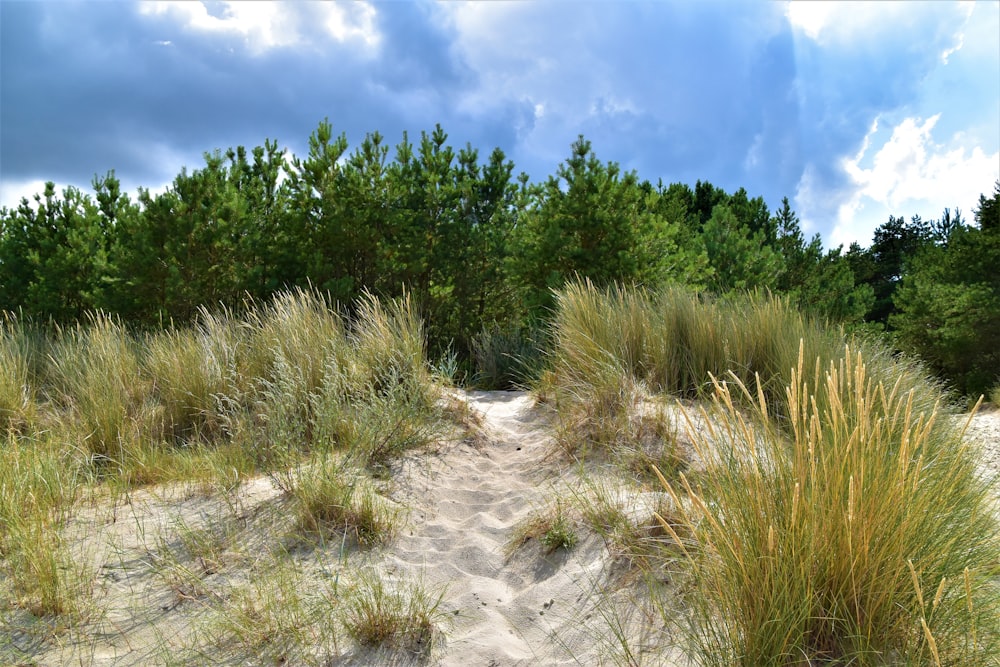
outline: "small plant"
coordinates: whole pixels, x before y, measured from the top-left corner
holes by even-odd
[[[561,548],[568,550],[573,548],[579,539],[572,522],[567,516],[564,511],[561,501],[557,501],[555,516],[551,524],[539,538],[540,542],[551,552]]]
[[[360,544],[369,546],[388,542],[398,529],[399,510],[377,492],[365,474],[352,466],[341,456],[334,453],[318,455],[316,460],[295,467],[287,471],[272,473],[272,479],[292,500],[297,528],[306,533],[324,535],[341,532],[354,539]]]
[[[504,548],[505,557],[509,558],[522,546],[531,539],[535,539],[544,546],[547,553],[551,553],[561,548],[569,550],[576,546],[578,539],[575,520],[571,516],[561,500],[557,500],[546,507],[532,513],[516,525]]]
[[[386,646],[424,655],[429,654],[437,622],[442,616],[439,608],[444,595],[444,590],[434,593],[425,588],[421,582],[390,582],[377,572],[366,570],[360,573],[357,581],[345,592],[342,620],[347,633],[362,646]]]
[[[992,405],[997,408],[1000,408],[1000,384],[996,384],[991,390],[989,394],[989,400]]]

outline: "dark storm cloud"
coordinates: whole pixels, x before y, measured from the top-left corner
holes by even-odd
[[[856,156],[876,118],[887,114],[891,117],[917,112],[912,105],[918,99],[925,80],[941,63],[941,53],[951,45],[963,21],[962,16],[946,3],[925,3],[919,16],[904,14],[892,23],[885,21],[861,27],[852,34],[842,34],[828,38],[826,43],[803,38],[796,43],[796,56],[801,115],[810,124],[803,134],[802,150],[809,158],[809,196],[821,203],[844,200],[855,186],[842,166],[843,160]],[[837,211],[831,207],[822,223],[830,224]]]
[[[471,76],[449,53],[447,35],[430,24],[431,17],[419,6],[406,4],[377,15],[384,47],[372,63],[354,45],[336,43],[327,36],[320,48],[276,48],[252,55],[243,36],[224,33],[202,34],[161,16],[140,16],[132,6],[113,3],[57,4],[3,3],[3,73],[4,124],[2,143],[4,178],[12,180],[48,179],[77,183],[112,168],[138,184],[155,185],[176,175],[177,164],[156,164],[155,151],[197,167],[202,152],[242,144],[257,145],[270,136],[301,154],[319,120],[329,116],[336,132],[344,131],[352,142],[377,129],[394,142],[406,130],[432,129],[435,122],[447,122],[448,94]]]
[[[2,0],[0,12],[0,187],[44,180],[86,187],[93,176],[114,168],[127,187],[164,185],[184,166],[199,168],[203,152],[237,145],[256,146],[269,137],[301,157],[318,122],[325,117],[356,146],[367,132],[379,131],[394,146],[407,131],[412,142],[439,122],[456,148],[471,142],[483,159],[497,145],[535,181],[552,174],[582,133],[601,160],[612,160],[654,182],[707,180],[730,191],[742,186],[775,208],[787,194],[824,234],[843,205],[859,190],[842,165],[858,153],[875,117],[883,118],[886,136],[906,117],[931,117],[949,107],[939,126],[954,133],[991,123],[953,99],[914,109],[929,72],[941,72],[941,52],[954,48],[969,13],[950,2],[889,5],[890,20],[854,15],[885,5],[829,5],[841,13],[815,36],[789,22],[786,3],[716,2],[302,3],[277,4],[275,22],[234,29],[238,16],[263,5],[211,3],[200,17],[201,6],[189,2],[171,6],[97,2],[30,3]],[[328,29],[331,13],[340,15],[342,31]],[[995,130],[983,150],[996,152]]]
[[[702,178],[727,188],[745,186],[775,200],[792,193],[800,175],[798,103],[795,94],[794,50],[790,29],[774,3],[721,5],[714,3],[630,3],[622,4],[587,4],[583,16],[564,17],[561,30],[553,30],[552,5],[532,5],[535,11],[519,18],[525,29],[539,32],[529,43],[560,64],[551,78],[524,82],[540,100],[554,100],[547,113],[561,117],[543,125],[544,142],[558,141],[560,160],[569,154],[569,145],[580,132],[590,139],[599,158],[616,161],[652,180],[693,182]],[[536,144],[540,138],[534,135],[525,140]]]

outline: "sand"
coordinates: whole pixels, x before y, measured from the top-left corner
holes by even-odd
[[[254,649],[225,643],[225,633],[205,636],[206,621],[221,602],[271,576],[270,542],[286,539],[288,517],[281,494],[266,477],[245,482],[232,496],[206,495],[186,487],[140,490],[110,506],[95,501],[78,508],[65,530],[76,557],[93,571],[96,615],[77,628],[44,633],[26,612],[12,611],[5,615],[6,642],[0,639],[0,664],[64,665],[233,664],[420,664],[470,666],[633,664],[689,665],[664,619],[648,609],[644,584],[631,576],[598,536],[583,531],[576,548],[548,553],[532,539],[507,558],[505,546],[517,525],[533,511],[570,492],[578,482],[575,470],[553,456],[550,426],[529,395],[522,392],[454,392],[479,419],[478,433],[459,441],[442,443],[432,452],[414,452],[393,464],[390,498],[406,511],[401,533],[386,547],[343,553],[338,544],[295,550],[303,597],[330,591],[330,580],[362,567],[372,569],[389,584],[415,580],[441,597],[433,643],[422,650],[365,650],[344,642],[332,647],[318,636],[316,650],[285,655],[268,644]],[[1000,474],[1000,410],[979,412],[968,434],[984,445],[983,473],[991,478]],[[178,527],[220,537],[220,549],[197,559],[180,547]],[[648,519],[651,510],[635,498],[624,498],[639,521]],[[186,552],[173,563],[166,556]]]

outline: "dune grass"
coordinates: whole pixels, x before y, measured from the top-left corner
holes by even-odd
[[[61,526],[84,481],[79,467],[47,437],[41,434],[31,437],[8,434],[0,450],[0,539],[0,571],[5,575],[10,589],[4,592],[11,597],[2,606],[22,608],[37,616],[64,616],[70,618],[80,615],[86,607],[86,598],[91,585],[90,573],[82,566],[73,562],[59,532]]]
[[[32,337],[12,315],[0,316],[0,432],[24,433],[32,426],[37,416],[37,384],[32,375],[32,357],[38,353],[32,344]]]
[[[628,424],[650,395],[712,398],[715,408],[702,416],[709,433],[687,424],[704,469],[690,471],[674,466],[659,480],[672,496],[673,515],[664,519],[657,541],[674,552],[651,555],[651,560],[682,557],[689,572],[693,617],[688,625],[694,659],[704,665],[926,664],[987,665],[1000,661],[1000,592],[995,582],[998,541],[994,491],[976,474],[977,450],[954,425],[954,407],[919,364],[892,355],[871,340],[851,340],[804,318],[779,298],[758,294],[712,301],[675,287],[654,292],[576,283],[558,292],[550,367],[540,389],[556,407],[563,450],[574,452],[583,445],[615,455],[622,442],[635,441]],[[613,537],[626,522],[612,503],[597,501],[587,522]]]
[[[779,402],[798,358],[800,340],[804,343],[806,359],[829,358],[840,353],[842,334],[805,317],[779,296],[758,293],[712,300],[680,286],[667,286],[656,292],[618,286],[600,290],[588,282],[571,283],[557,293],[551,336],[553,342],[547,381],[563,392],[609,391],[624,380],[640,383],[649,393],[694,398],[711,394],[710,376],[730,372],[749,385],[761,377],[767,396]]]
[[[691,656],[703,665],[884,664],[992,665],[1000,655],[997,527],[993,491],[976,473],[976,447],[963,439],[943,394],[917,366],[867,341],[853,341],[799,315],[780,299],[762,294],[712,301],[676,287],[654,292],[577,283],[560,291],[549,337],[552,346],[539,391],[555,409],[556,441],[566,457],[616,465],[629,494],[585,480],[581,493],[533,515],[511,542],[537,538],[545,549],[572,548],[584,529],[600,535],[615,558],[651,572],[667,563],[689,595]],[[178,480],[209,493],[233,494],[251,476],[267,474],[284,496],[278,501],[292,550],[320,553],[329,544],[384,545],[398,530],[405,514],[385,496],[396,458],[442,437],[455,415],[442,405],[423,351],[421,323],[407,299],[384,303],[367,295],[348,317],[317,293],[294,291],[265,304],[248,304],[246,314],[203,312],[193,327],[137,335],[104,315],[42,339],[27,325],[7,317],[0,330],[0,572],[0,607],[79,625],[90,607],[96,573],[73,561],[60,529],[81,497]],[[319,590],[300,592],[301,563],[279,549],[256,563],[268,573],[217,596],[205,582],[206,573],[224,569],[230,536],[178,525],[156,551],[163,585],[212,613],[204,636],[249,659],[318,663],[341,652],[344,639],[363,646],[382,644],[425,655],[440,624],[441,595],[415,583],[384,581],[372,572],[335,572]],[[679,423],[669,401],[675,397],[712,399],[703,419],[710,433]],[[677,440],[687,430],[703,465],[691,470]],[[657,525],[646,520],[654,508],[664,520]]]
[[[386,543],[397,532],[405,515],[383,495],[395,457],[436,440],[450,427],[424,353],[421,323],[406,298],[387,303],[367,295],[350,318],[317,292],[292,291],[264,304],[247,303],[244,314],[202,311],[195,325],[145,333],[131,332],[116,319],[97,314],[81,325],[37,337],[34,329],[9,316],[0,328],[0,429],[0,570],[5,580],[0,589],[5,625],[16,609],[70,627],[83,627],[97,577],[74,561],[62,527],[81,498],[129,499],[135,486],[178,481],[199,492],[235,499],[240,486],[254,475],[268,474],[285,496],[281,505],[290,509],[286,546],[321,550],[331,535],[363,547]],[[340,641],[328,633],[343,626],[335,595],[298,597],[290,586],[295,576],[263,578],[258,587],[220,595],[204,582],[207,575],[224,568],[231,534],[176,524],[157,537],[145,559],[178,603],[211,608],[218,622],[204,631],[235,642],[236,650],[290,658],[310,654],[310,641]],[[408,621],[424,621],[407,616],[397,621],[398,634]],[[304,634],[295,628],[303,618],[309,621]],[[336,622],[323,621],[337,605]],[[414,629],[423,642],[428,625]]]
[[[445,590],[432,591],[420,581],[389,581],[380,573],[367,569],[361,571],[356,579],[347,589],[344,596],[342,621],[348,634],[363,646],[386,646],[405,650],[413,654],[427,656],[432,648],[435,632],[445,617],[440,607]]]
[[[1000,657],[1000,592],[990,579],[1000,545],[989,486],[975,473],[975,445],[962,439],[961,430],[949,426],[940,407],[924,404],[916,389],[903,390],[872,373],[861,354],[849,350],[840,362],[828,365],[818,385],[809,379],[801,359],[787,390],[790,428],[778,428],[762,390],[753,391],[737,379],[715,384],[715,405],[725,418],[714,434],[697,442],[700,448],[721,447],[720,464],[699,477],[697,490],[683,476],[680,484],[663,481],[672,494],[692,498],[694,507],[685,524],[693,539],[674,538],[688,553],[697,587],[693,632],[703,664],[724,665],[850,664],[990,665]],[[736,395],[756,402],[749,414]]]

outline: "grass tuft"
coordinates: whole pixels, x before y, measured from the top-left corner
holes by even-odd
[[[685,526],[691,538],[668,533],[689,556],[697,592],[692,598],[697,616],[690,627],[703,665],[776,665],[829,663],[867,665],[897,664],[990,665],[1000,657],[1000,594],[990,577],[1000,545],[989,486],[976,474],[974,446],[949,424],[940,405],[925,403],[934,392],[905,387],[907,367],[891,370],[886,359],[877,357],[872,370],[861,354],[848,350],[839,362],[831,362],[817,379],[800,360],[786,390],[789,423],[780,427],[761,387],[751,388],[735,377],[715,383],[714,403],[725,418],[713,442],[691,431],[699,449],[721,447],[718,463],[700,476],[697,490],[682,476],[680,484],[663,483],[675,499],[685,494],[693,501]],[[749,413],[744,405],[752,399],[757,404]]]
[[[356,581],[344,594],[342,620],[347,633],[363,647],[389,647],[404,650],[421,655],[428,655],[431,649],[436,628],[443,615],[439,610],[445,591],[431,592],[420,582],[389,582],[378,572],[363,570]]]
[[[559,549],[572,550],[578,542],[578,521],[571,513],[571,509],[558,499],[544,508],[533,512],[515,526],[504,547],[504,556],[508,559],[519,549],[530,540],[535,539],[545,548],[546,553],[551,553]]]

